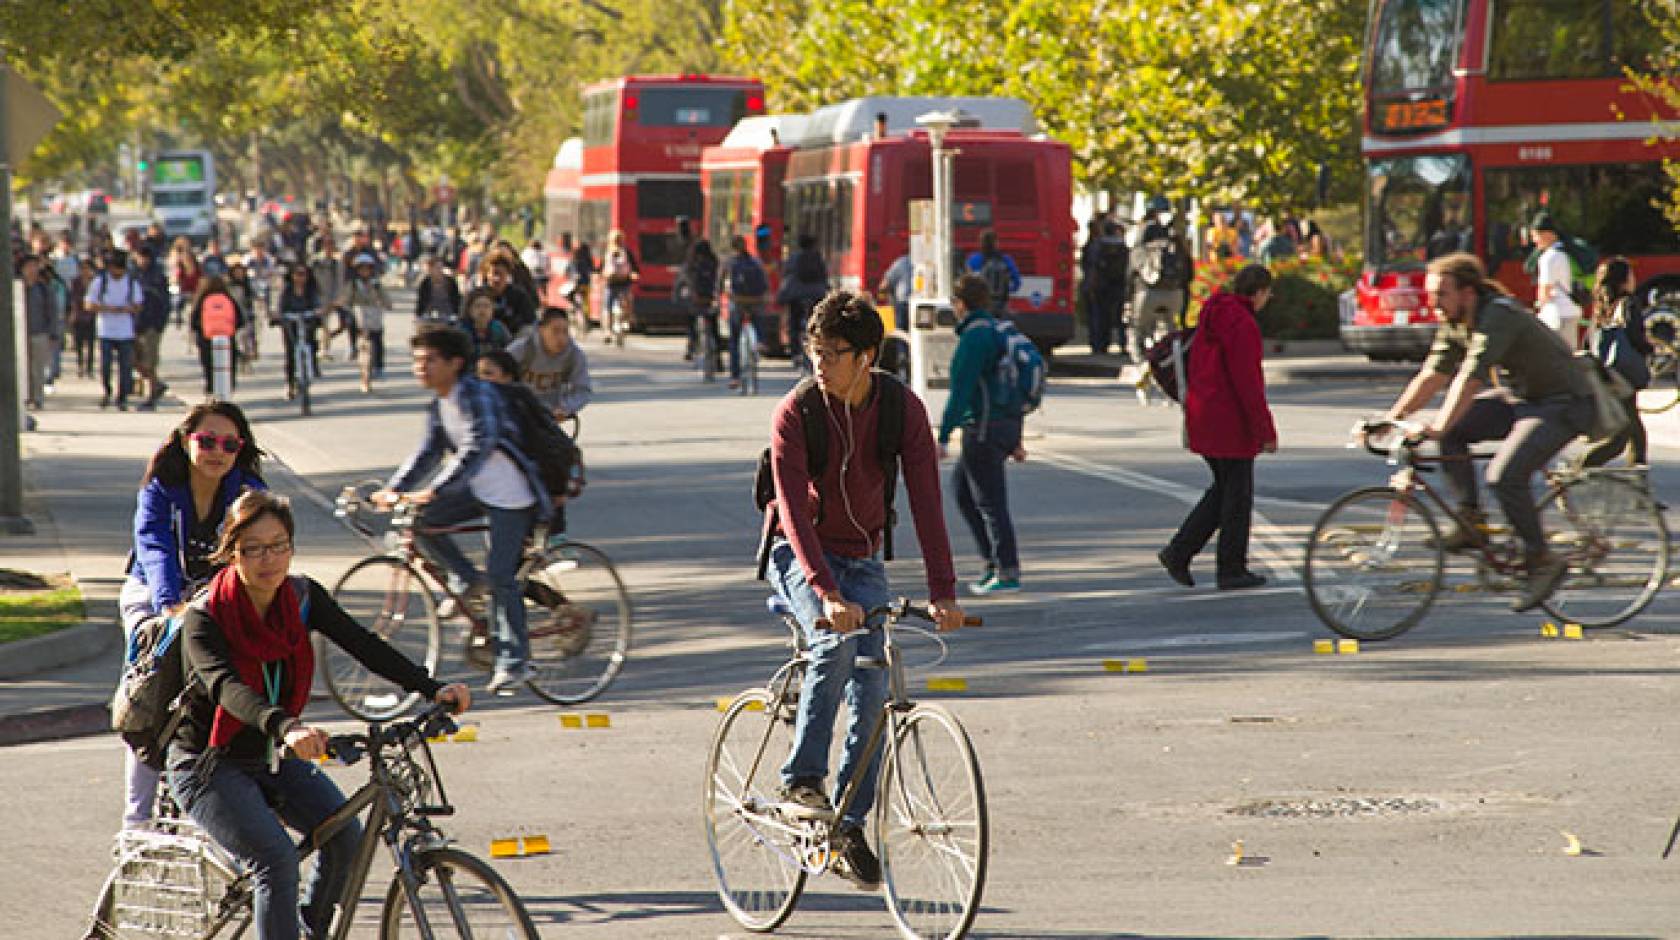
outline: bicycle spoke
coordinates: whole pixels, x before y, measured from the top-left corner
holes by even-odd
[[[1316,524],[1307,544],[1305,584],[1312,609],[1329,628],[1345,636],[1365,640],[1387,639],[1402,633],[1421,619],[1439,590],[1444,562],[1438,531],[1418,501],[1385,487],[1349,493],[1331,506]]]
[[[914,937],[957,937],[965,933],[977,910],[985,876],[988,830],[984,793],[972,748],[958,721],[936,706],[918,706],[899,728],[895,745],[883,767],[883,804],[877,814],[877,832],[889,905],[902,931]]]
[[[806,874],[798,849],[804,825],[783,820],[774,808],[780,781],[776,764],[792,749],[791,727],[773,716],[769,694],[760,689],[744,694],[726,711],[712,745],[705,797],[705,821],[720,898],[735,919],[750,930],[770,930],[783,923],[797,902]]]

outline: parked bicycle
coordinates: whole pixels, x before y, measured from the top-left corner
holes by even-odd
[[[1639,411],[1646,413],[1660,413],[1668,411],[1680,402],[1680,286],[1670,285],[1649,289],[1643,314],[1644,329],[1653,351],[1646,359],[1651,375],[1649,387],[1639,396]]]
[[[338,940],[349,937],[377,848],[383,843],[392,858],[393,875],[378,916],[378,936],[385,938],[486,938],[535,940],[538,932],[518,895],[489,864],[453,846],[432,820],[454,814],[426,739],[456,730],[445,705],[435,705],[414,719],[386,725],[373,724],[362,734],[332,736],[328,752],[348,766],[368,757],[369,780],[340,809],[297,844],[300,862],[366,810],[366,824],[337,904],[340,912],[329,936]],[[146,829],[126,830],[118,836],[117,861],[102,890],[92,925],[84,936],[90,940],[241,937],[253,921],[253,873],[241,870],[232,857],[176,808],[165,789],[160,797],[158,818]]]
[[[989,842],[987,807],[980,769],[970,738],[957,718],[941,706],[910,700],[902,655],[893,628],[907,616],[934,622],[931,611],[902,599],[867,612],[866,628],[884,631],[884,662],[860,657],[855,668],[887,669],[890,693],[871,733],[861,767],[881,759],[873,823],[887,905],[904,937],[958,939],[966,935],[977,913],[985,880]],[[705,788],[705,822],[720,898],[733,917],[748,930],[770,931],[782,925],[795,907],[808,877],[827,872],[839,856],[833,844],[839,821],[854,800],[861,775],[852,779],[832,812],[820,818],[783,811],[779,767],[791,750],[800,692],[812,655],[786,602],[772,597],[770,607],[789,630],[794,656],[778,669],[765,687],[743,691],[728,705],[711,745]],[[978,626],[979,618],[968,618],[964,624]]]
[[[1435,513],[1453,517],[1447,503],[1422,475],[1433,472],[1445,458],[1420,455],[1421,425],[1383,420],[1358,423],[1366,449],[1398,468],[1386,486],[1355,489],[1333,503],[1314,526],[1306,547],[1304,583],[1312,610],[1330,629],[1343,636],[1370,641],[1394,638],[1419,623],[1442,590],[1447,552]],[[1634,617],[1648,605],[1666,579],[1669,556],[1668,532],[1660,508],[1634,470],[1599,468],[1548,473],[1548,488],[1540,503],[1542,518],[1550,522],[1549,546],[1569,564],[1565,577],[1542,606],[1554,618],[1588,628],[1610,627]],[[1470,550],[1483,590],[1518,590],[1524,568],[1523,553],[1506,527],[1485,526],[1483,544]]]
[[[596,548],[569,540],[552,544],[540,526],[527,545],[517,576],[526,607],[532,663],[537,673],[527,686],[543,699],[562,706],[581,703],[597,697],[614,681],[628,656],[632,632],[632,609],[629,595],[609,558]],[[415,534],[487,534],[487,522],[425,529],[418,525],[419,508],[401,501],[392,511],[386,551],[366,557],[351,567],[333,588],[333,596],[354,619],[436,675],[443,646],[437,594],[449,597],[468,624],[462,631],[467,666],[488,673],[494,662],[489,610],[451,589],[442,569],[418,551]],[[317,640],[316,655],[329,692],[347,713],[367,721],[387,720],[404,713],[419,699],[372,673],[333,644]],[[334,515],[370,541],[379,537],[369,518],[378,511],[369,500],[381,481],[371,480],[343,488]]]

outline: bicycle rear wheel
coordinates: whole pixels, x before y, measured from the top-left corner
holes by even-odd
[[[520,898],[498,873],[481,859],[453,848],[433,848],[414,855],[413,872],[419,884],[414,899],[404,890],[400,877],[392,880],[383,909],[382,939],[431,937],[437,940],[536,940],[538,933]]]
[[[1391,488],[1381,487],[1355,490],[1335,501],[1317,522],[1306,546],[1304,585],[1312,610],[1328,628],[1343,636],[1368,642],[1394,638],[1418,623],[1431,606],[1441,587],[1445,559],[1438,528],[1427,508],[1414,497]]]
[[[528,563],[524,594],[532,663],[537,675],[527,684],[534,693],[555,704],[568,705],[589,701],[603,692],[621,671],[629,651],[632,632],[632,610],[629,595],[609,559],[600,551],[583,543],[569,542],[545,550],[539,559]]]
[[[781,781],[778,767],[792,751],[794,719],[786,709],[773,713],[771,694],[761,688],[740,693],[727,709],[715,735],[708,760],[703,813],[720,898],[731,915],[746,929],[758,932],[774,931],[793,912],[808,876],[800,860],[799,839],[803,824],[783,819],[776,809]]]
[[[757,395],[759,390],[759,377],[760,357],[757,331],[749,320],[744,322],[742,336],[738,339],[741,368],[741,393],[745,395]]]
[[[987,869],[989,827],[985,794],[978,761],[967,733],[952,714],[938,705],[921,704],[901,723],[891,752],[882,767],[875,827],[887,904],[903,936],[952,940],[965,936],[978,911]]]
[[[356,564],[338,582],[331,594],[353,620],[394,647],[435,677],[441,654],[441,629],[433,596],[420,575],[401,558],[375,555]],[[318,634],[315,639],[317,660],[328,691],[347,713],[363,721],[387,721],[404,713],[418,701],[419,693],[411,693],[370,671],[347,652]]]
[[[1542,517],[1562,520],[1549,526],[1549,547],[1569,560],[1569,569],[1559,586],[1542,606],[1552,617],[1589,628],[1615,626],[1639,614],[1662,588],[1669,562],[1668,532],[1662,515],[1649,491],[1611,471],[1595,471],[1564,486],[1552,488],[1541,503]]]

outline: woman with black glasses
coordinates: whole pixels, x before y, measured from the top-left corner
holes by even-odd
[[[179,617],[194,592],[211,578],[219,567],[212,562],[228,507],[247,489],[267,489],[260,473],[260,455],[249,423],[238,405],[221,401],[196,405],[153,456],[141,481],[134,521],[134,541],[119,607],[126,638],[150,617]],[[125,828],[145,824],[152,816],[158,774],[127,751],[125,758],[126,799],[123,821]]]

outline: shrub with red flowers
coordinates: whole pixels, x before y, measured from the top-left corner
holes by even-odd
[[[1284,259],[1269,265],[1275,279],[1272,297],[1258,317],[1263,337],[1276,340],[1330,339],[1337,337],[1339,328],[1338,295],[1352,286],[1358,275],[1359,259],[1352,257],[1333,261],[1324,259]],[[1248,261],[1241,259],[1207,259],[1198,263],[1191,287],[1191,309],[1186,322],[1193,324],[1206,298],[1226,285]]]

